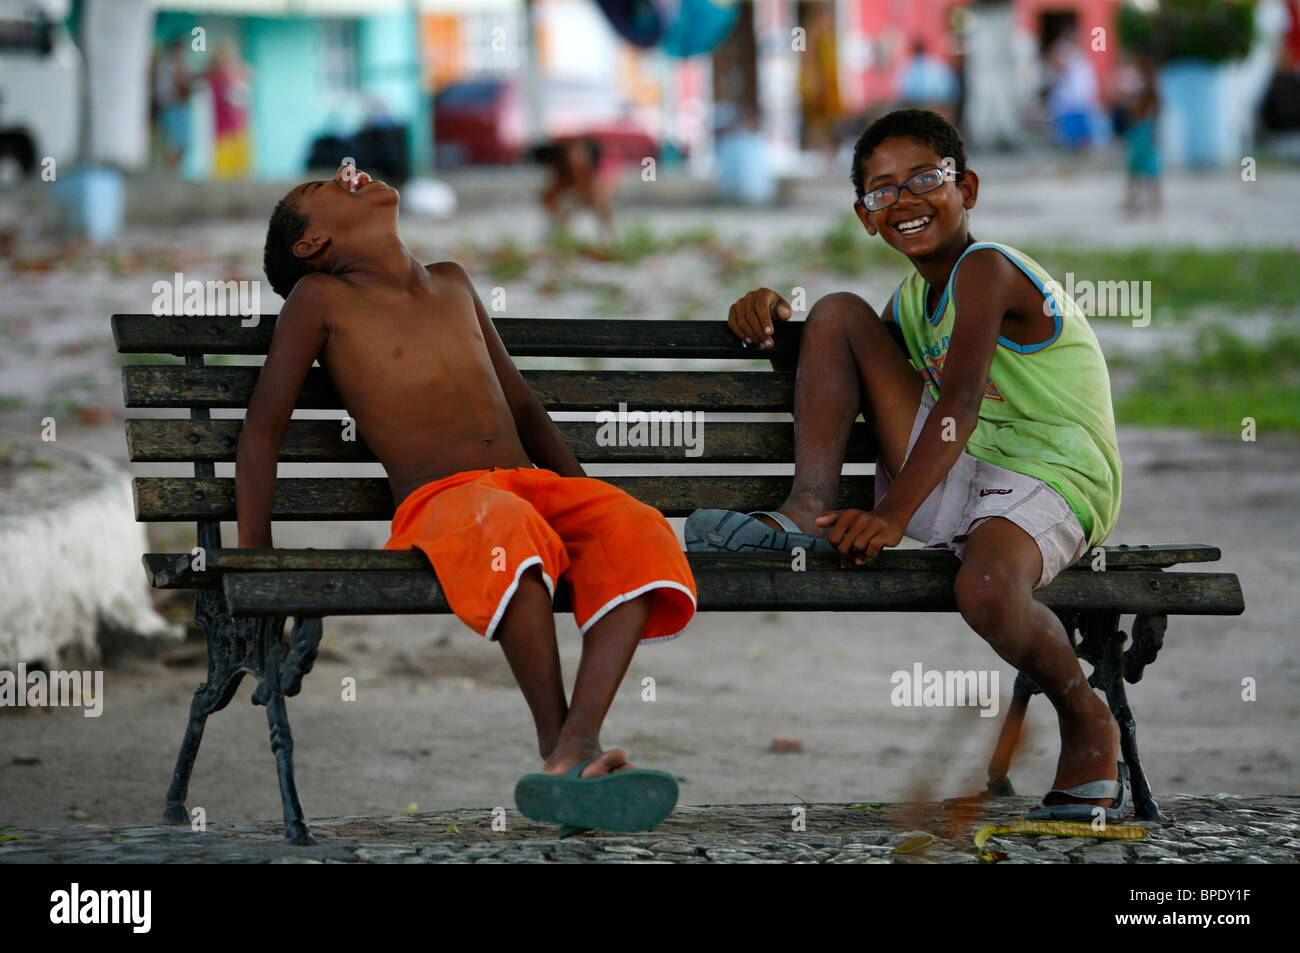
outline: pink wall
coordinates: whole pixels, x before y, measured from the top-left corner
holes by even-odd
[[[845,24],[841,24],[841,35],[851,44],[864,46],[871,51],[869,65],[852,65],[844,71],[847,88],[843,91],[846,106],[851,109],[861,109],[891,101],[895,97],[897,72],[910,54],[911,43],[916,37],[925,38],[930,53],[937,53],[951,60],[955,51],[950,36],[953,8],[967,5],[970,0],[856,0]],[[1077,14],[1081,41],[1088,50],[1093,28],[1105,28],[1106,51],[1093,53],[1103,98],[1108,97],[1118,61],[1118,37],[1114,28],[1115,13],[1122,0],[1013,0],[1017,22],[1034,36],[1038,35],[1041,12],[1073,12]]]
[[[1103,100],[1109,99],[1119,58],[1119,38],[1115,23],[1120,0],[1076,0],[1072,3],[1061,0],[1014,0],[1018,24],[1034,35],[1038,36],[1039,16],[1041,12],[1073,11],[1077,15],[1080,44],[1093,55]],[[1092,33],[1097,28],[1104,29],[1104,51],[1092,51]]]

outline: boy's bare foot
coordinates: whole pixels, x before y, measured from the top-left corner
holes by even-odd
[[[1067,789],[1076,785],[1092,781],[1114,779],[1120,752],[1120,734],[1118,726],[1105,702],[1089,688],[1078,712],[1060,714],[1061,753],[1053,789]],[[1080,803],[1110,806],[1113,799],[1084,799],[1052,794],[1045,799],[1047,805]]]
[[[632,764],[628,763],[626,753],[623,749],[611,749],[603,752],[597,744],[587,741],[576,741],[568,743],[560,743],[546,761],[542,769],[543,774],[564,775],[580,763],[589,759],[595,759],[583,769],[580,777],[587,778],[611,774],[616,771],[633,768]]]

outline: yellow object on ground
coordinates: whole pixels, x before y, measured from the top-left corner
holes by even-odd
[[[1091,837],[1101,839],[1139,840],[1147,837],[1147,829],[1134,825],[1107,825],[1101,828],[1095,828],[1089,823],[1066,821],[1018,821],[1008,824],[989,824],[979,828],[973,839],[981,861],[995,862],[1004,858],[1005,854],[983,850],[983,846],[990,836],[1006,834],[1025,834],[1070,837]]]

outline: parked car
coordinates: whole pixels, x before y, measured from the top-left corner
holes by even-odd
[[[52,157],[61,163],[76,160],[81,114],[81,80],[83,67],[81,56],[64,26],[52,19],[41,4],[16,0],[0,2],[0,185],[9,184],[36,171],[42,157]]]
[[[526,101],[520,83],[512,77],[478,77],[448,84],[434,96],[434,134],[436,159],[439,165],[511,163],[526,157],[533,143],[527,141]],[[553,140],[580,137],[596,141],[603,156],[623,162],[638,163],[647,156],[658,157],[660,142],[650,122],[602,86],[585,80],[547,79],[541,88],[544,125],[540,138]]]

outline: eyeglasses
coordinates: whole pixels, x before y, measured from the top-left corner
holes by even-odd
[[[884,185],[866,194],[859,202],[870,212],[878,212],[895,204],[900,196],[900,189],[906,189],[915,196],[938,190],[949,178],[958,179],[963,173],[935,167],[921,172],[911,177],[900,186]]]

